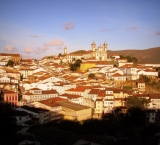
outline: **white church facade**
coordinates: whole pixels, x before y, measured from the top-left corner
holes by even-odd
[[[87,51],[82,54],[77,53],[73,53],[67,54],[67,48],[65,45],[64,51],[64,55],[65,55],[68,62],[72,62],[73,60],[82,59],[82,58],[87,59],[94,59],[96,61],[106,61],[107,59],[107,44],[105,41],[104,44],[97,47],[96,48],[96,43],[93,41],[91,45],[91,50],[89,50]]]

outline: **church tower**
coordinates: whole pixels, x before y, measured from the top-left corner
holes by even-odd
[[[103,45],[104,51],[107,51],[107,45],[106,40]]]
[[[93,51],[97,50],[96,49],[96,45],[94,41],[93,41],[91,45],[92,52]]]
[[[64,50],[64,55],[68,54],[67,53],[67,47],[65,45]]]
[[[97,57],[96,56],[96,45],[94,41],[93,41],[91,45],[92,55],[93,58]]]

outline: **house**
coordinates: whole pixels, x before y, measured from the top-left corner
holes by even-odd
[[[29,115],[30,114],[24,111],[16,110],[17,109],[13,110],[13,114],[12,114],[16,119],[17,126],[18,125],[26,126],[27,124],[24,123],[28,121],[30,120],[31,120],[31,119]]]
[[[4,91],[3,95],[4,93],[4,101],[12,104],[16,106],[18,106],[19,105],[18,100],[18,93],[13,91]]]
[[[63,100],[65,101],[57,101],[58,104],[62,107],[62,111],[63,117],[64,119],[73,120],[80,121],[92,118],[92,108],[78,104],[71,102],[67,100]]]
[[[126,80],[126,76],[118,73],[113,74],[110,78],[112,79],[110,80],[121,82],[125,82]]]
[[[103,99],[96,99],[95,104],[94,112],[93,117],[96,118],[101,118],[103,114]]]
[[[149,123],[155,123],[156,119],[156,110],[147,110],[146,113],[146,117]]]
[[[139,81],[135,83],[137,84],[136,85],[137,87],[139,92],[144,92],[145,90],[145,82]]]
[[[149,94],[150,103],[149,106],[150,104],[149,108],[152,109],[160,109],[160,94]]]
[[[4,53],[0,53],[0,60],[8,60],[6,61],[11,60],[16,64],[19,64],[20,62],[21,57],[20,54],[14,54]]]
[[[28,91],[22,94],[22,99],[26,100],[25,101],[24,103],[28,103],[26,104],[33,102],[39,101],[51,98],[54,98],[58,96],[58,92],[55,90],[42,90],[38,88],[33,88]]]
[[[63,94],[62,94],[57,97],[65,98],[69,101],[75,103],[83,105],[84,104],[83,101],[83,97],[78,95],[66,94],[67,93]]]
[[[105,95],[103,104],[104,108],[104,113],[112,113],[112,110],[114,106],[114,101],[113,90],[109,88],[108,87],[105,91]]]
[[[87,62],[81,63],[80,68],[81,71],[84,72],[88,70],[90,68],[95,67],[96,63],[91,61],[92,62]]]
[[[0,76],[6,76],[6,70],[5,70],[2,68],[4,67],[0,68]]]
[[[15,109],[15,110],[19,111],[23,111],[26,112],[31,115],[31,119],[35,120],[36,119],[37,119],[39,124],[44,124],[50,121],[50,111],[46,110],[48,109],[41,108],[37,108],[30,106],[22,106]]]
[[[63,119],[62,112],[61,114],[62,110],[61,104],[60,106],[57,102],[58,101],[66,100],[66,99],[58,97],[54,98],[52,98],[44,100],[38,101],[39,102],[34,102],[29,105],[31,105],[37,108],[42,108],[47,109],[50,113],[49,121],[58,120],[59,120]]]
[[[92,88],[88,86],[89,87],[85,86],[77,86],[79,87],[68,89],[69,90],[65,90],[65,93],[69,94],[73,94],[77,95],[84,96],[86,90]]]
[[[28,78],[28,76],[32,75],[34,70],[35,69],[31,68],[22,67],[18,69],[20,70],[19,71],[23,77],[24,78]]]

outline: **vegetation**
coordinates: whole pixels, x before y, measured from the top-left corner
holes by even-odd
[[[80,50],[76,51],[71,53],[72,54],[82,54],[86,52],[85,50]]]
[[[156,79],[152,79],[144,75],[143,74],[140,78],[140,80],[141,80],[145,82],[148,87],[149,85],[149,88],[153,89],[151,90],[159,91],[160,89],[160,82],[155,80]],[[157,79],[158,79],[158,78],[157,77]]]
[[[88,76],[88,78],[93,78],[91,79],[95,78],[95,74],[94,73],[90,73]]]
[[[144,109],[147,107],[148,107],[149,101],[147,99],[139,97],[131,96],[129,96],[126,101],[126,104],[127,108],[139,108],[143,110]]]
[[[58,57],[61,57],[62,55],[63,54],[59,53]]]
[[[12,60],[8,60],[7,64],[5,65],[8,66],[12,67],[14,64],[14,62]]]
[[[20,74],[20,81],[23,81],[23,74]]]
[[[130,62],[137,63],[138,61],[139,60],[135,57],[127,56],[120,55],[120,58],[126,58],[128,62]]]
[[[132,86],[123,86],[123,89],[126,89],[131,90],[132,88]]]
[[[15,119],[16,118],[12,117],[12,113],[13,109],[12,111],[13,106],[12,105],[8,103],[4,103],[3,101],[0,101],[0,144],[2,145],[6,144],[7,145],[11,144],[12,141],[16,133],[17,129],[17,125],[15,123]]]
[[[70,66],[70,70],[72,71],[76,71],[79,67],[80,69],[80,64],[83,62],[79,59],[77,60],[76,61],[76,62],[72,64],[68,65]]]
[[[116,118],[118,117],[111,116],[106,119],[91,119],[80,122],[75,121],[65,120],[58,122],[52,122],[45,125],[33,126],[30,130],[30,132],[40,134],[43,138],[43,136],[49,140],[53,139],[54,138],[53,142],[56,141],[58,145],[59,144],[64,144],[64,142],[69,140],[73,140],[73,137],[78,138],[84,139],[96,142],[102,144],[115,144],[120,145],[118,144],[133,145],[141,145],[143,144],[148,145],[157,144],[157,139],[155,135],[154,134],[158,133],[160,128],[160,126],[156,125],[148,124],[146,127],[146,122],[145,111],[144,111],[139,108],[131,108],[126,115],[119,115],[119,119]],[[61,139],[59,139],[63,137],[63,143],[61,143]],[[57,140],[54,136],[58,137],[58,139]],[[120,142],[123,141],[123,143]],[[52,131],[51,129],[52,126]]]
[[[122,50],[114,51],[108,50],[108,56],[113,56],[111,55],[116,54],[128,56],[135,56],[138,60],[138,62],[143,63],[159,63],[160,61],[160,56],[159,58],[160,51],[160,47],[155,47],[157,48],[153,48],[141,50]]]

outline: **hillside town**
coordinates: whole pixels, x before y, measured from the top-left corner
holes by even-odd
[[[110,56],[107,53],[108,47],[106,41],[104,44],[97,47],[95,42],[92,42],[90,51],[79,51],[71,53],[67,53],[67,47],[65,46],[63,53],[59,53],[59,55],[46,56],[40,60],[32,59],[24,59],[21,54],[0,53],[0,95],[1,101],[11,104],[13,106],[14,114],[17,126],[21,126],[18,133],[24,134],[28,134],[27,131],[30,127],[36,124],[43,125],[55,121],[68,120],[82,122],[89,119],[96,119],[100,120],[105,117],[113,115],[114,116],[117,109],[120,109],[122,114],[126,114],[129,107],[126,102],[129,97],[132,97],[140,99],[144,99],[148,101],[147,105],[144,107],[147,109],[146,118],[149,123],[157,123],[157,115],[160,108],[160,89],[157,85],[157,88],[151,86],[148,82],[149,79],[154,84],[160,82],[159,72],[160,64],[142,64],[134,57],[130,56],[131,60],[118,54]],[[35,144],[35,142],[28,140],[28,144]]]

